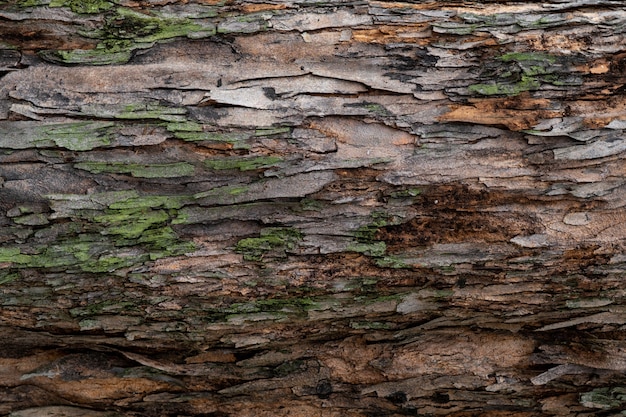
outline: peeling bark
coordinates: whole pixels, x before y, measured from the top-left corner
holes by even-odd
[[[371,1],[314,2],[23,0],[0,2],[0,321],[0,413],[15,416],[60,415],[347,416],[449,415],[454,416],[618,415],[626,405],[625,194],[626,108],[623,92],[625,14],[619,1],[555,0],[541,3],[448,1],[418,3]]]

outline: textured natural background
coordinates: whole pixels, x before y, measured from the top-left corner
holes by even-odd
[[[348,416],[617,416],[626,406],[626,188],[626,95],[626,13],[622,1],[554,0],[540,3],[483,1],[242,1],[21,0],[0,2],[0,412],[14,416]]]

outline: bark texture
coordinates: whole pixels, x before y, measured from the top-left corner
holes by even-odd
[[[24,0],[0,2],[0,414],[19,416],[441,416],[615,416],[626,407],[626,252],[626,184],[625,12],[620,1],[578,0],[527,2],[239,1]]]

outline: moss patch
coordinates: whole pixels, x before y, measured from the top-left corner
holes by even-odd
[[[411,268],[411,265],[406,263],[402,258],[392,255],[388,255],[375,260],[375,264],[379,267],[383,268],[402,269]]]
[[[488,65],[481,77],[495,80],[493,82],[470,85],[469,92],[484,95],[499,95],[514,96],[526,91],[533,91],[539,89],[543,83],[558,85],[562,83],[568,84],[576,81],[564,73],[563,77],[557,73],[561,67],[558,57],[540,52],[511,52],[496,58],[499,62]]]
[[[152,195],[148,196],[132,196],[124,200],[114,202],[109,205],[109,208],[114,209],[133,209],[156,208],[161,207],[165,209],[178,209],[182,207],[186,201],[191,200],[187,197],[183,196],[173,196]]]
[[[586,393],[583,393],[580,398],[580,403],[586,407],[606,410],[623,409],[626,405],[626,387],[616,386],[618,387],[608,387],[598,388]]]
[[[289,127],[274,127],[270,128],[261,128],[256,130],[255,132],[255,136],[269,136],[282,134],[291,132],[291,128]]]
[[[106,122],[83,122],[79,123],[74,123],[50,126],[45,133],[47,137],[60,147],[75,151],[84,151],[91,150],[98,147],[106,146],[111,144],[111,137],[110,128],[114,126],[114,123]]]
[[[106,242],[96,241],[97,236],[91,236],[91,241],[74,238],[56,244],[38,248],[38,252],[28,255],[22,254],[18,248],[6,248],[0,251],[0,260],[3,253],[8,256],[15,267],[44,268],[62,268],[66,269],[72,267],[85,272],[109,272],[124,266],[130,266],[142,262],[142,256],[129,256],[99,255],[102,251],[112,250]]]
[[[261,261],[265,255],[271,252],[279,256],[285,256],[287,251],[294,249],[303,236],[300,232],[292,228],[268,228],[261,231],[260,236],[255,238],[246,238],[238,241],[235,248],[236,252],[243,254],[245,260],[256,261]]]
[[[37,125],[30,122],[16,122],[0,126],[0,148],[17,149],[40,148],[50,148],[59,147],[75,151],[86,151],[96,148],[110,145],[115,124],[111,122],[92,122],[60,123]]]
[[[203,125],[195,122],[187,121],[182,122],[175,122],[166,124],[166,129],[171,132],[177,133],[180,132],[203,132]]]
[[[46,215],[42,213],[33,213],[35,214],[30,214],[13,218],[13,220],[16,224],[34,226],[40,226],[45,225],[50,223]]]
[[[201,38],[214,35],[216,31],[213,24],[200,24],[189,18],[168,17],[147,13],[141,13],[127,8],[119,7],[105,18],[103,24],[99,29],[82,31],[80,35],[100,40],[93,50],[51,51],[42,51],[42,58],[55,62],[70,64],[80,64],[101,65],[118,64],[128,62],[135,50],[150,48],[156,43],[179,37]],[[70,7],[75,13],[100,13],[112,9],[112,3],[102,0],[89,0],[85,1],[69,0],[52,0],[55,7],[65,6]]]
[[[385,242],[374,242],[372,243],[354,243],[348,246],[346,250],[354,252],[362,253],[369,256],[378,257],[383,256],[387,250]]]
[[[109,210],[107,214],[95,216],[93,220],[106,226],[101,234],[116,235],[126,240],[140,238],[145,231],[156,225],[164,224],[169,218],[168,214],[162,210],[154,210],[138,208],[136,209],[131,209]]]
[[[484,84],[477,84],[469,86],[469,92],[476,93],[483,95],[501,95],[514,96],[526,91],[538,90],[541,84],[539,80],[528,76],[522,75],[521,80],[513,84],[502,83]]]
[[[21,276],[17,273],[8,271],[3,271],[1,272],[0,273],[0,285],[7,284],[14,281],[18,280]]]
[[[50,7],[69,7],[74,13],[83,14],[95,14],[103,12],[108,10],[113,7],[113,3],[105,0],[51,0],[49,6]]]
[[[539,52],[510,52],[512,53],[507,53],[499,57],[500,61],[509,62],[513,61],[518,62],[534,62],[546,64],[554,64],[556,61],[556,57],[551,55]]]
[[[359,227],[354,234],[358,242],[363,243],[370,243],[375,240],[376,235],[380,228],[386,226],[390,225],[390,218],[387,214],[374,212],[372,215],[372,222],[366,225]]]
[[[20,264],[24,264],[28,263],[31,259],[29,255],[22,254],[20,248],[12,248],[9,247],[5,248],[0,248],[0,262],[6,262]]]
[[[179,139],[189,142],[206,142],[225,143],[231,145],[233,149],[250,149],[251,147],[249,143],[250,134],[238,132],[226,133],[190,131],[175,131],[174,136]]]
[[[132,190],[83,195],[49,195],[50,205],[54,212],[51,218],[71,218],[72,222],[46,226],[42,220],[30,219],[35,213],[24,214],[20,212],[12,218],[14,221],[29,217],[29,224],[36,222],[42,226],[36,233],[39,238],[54,237],[53,242],[46,245],[30,244],[28,253],[24,253],[19,247],[0,247],[0,263],[9,263],[8,268],[37,268],[62,270],[71,272],[108,273],[123,268],[140,266],[145,262],[171,256],[175,256],[194,251],[196,246],[191,242],[181,239],[171,227],[172,220],[191,197],[179,196],[143,196]]]

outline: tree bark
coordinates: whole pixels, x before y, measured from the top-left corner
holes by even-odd
[[[626,16],[619,1],[553,0],[540,3],[453,1],[411,2],[357,1],[321,2],[70,0],[0,1],[0,361],[0,413],[15,416],[439,416],[619,415],[626,406],[625,194],[626,104],[623,93],[626,56],[623,51]]]

